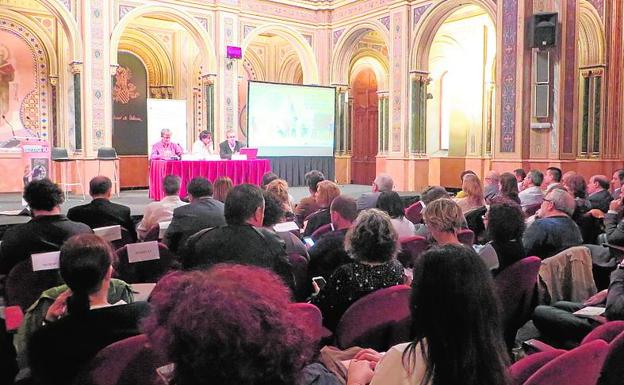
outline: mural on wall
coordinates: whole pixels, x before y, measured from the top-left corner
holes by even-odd
[[[113,81],[113,134],[112,138],[113,146],[120,155],[147,155],[147,71],[141,60],[131,53],[119,52],[118,59],[119,66]]]

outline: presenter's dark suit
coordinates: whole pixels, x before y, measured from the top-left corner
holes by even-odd
[[[89,204],[74,207],[69,210],[67,216],[71,220],[84,223],[93,229],[95,228],[119,225],[128,231],[132,239],[136,241],[137,237],[135,226],[130,214],[131,212],[129,207],[111,202],[107,199],[101,198],[97,198],[92,200]]]
[[[208,228],[221,226],[226,224],[224,214],[224,203],[210,197],[203,197],[191,202],[190,204],[179,207],[174,210],[172,220],[165,234],[164,242],[170,250],[176,253],[183,249],[186,241],[190,236],[201,230]]]
[[[235,153],[239,152],[242,147],[244,146],[242,142],[236,140],[236,144],[233,152],[232,149],[231,149],[227,141],[228,140],[221,142],[219,145],[220,153],[220,157],[224,159],[230,159],[232,154]]]

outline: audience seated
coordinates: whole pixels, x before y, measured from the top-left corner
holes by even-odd
[[[491,276],[475,252],[463,246],[448,245],[425,252],[418,261],[414,269],[411,303],[413,341],[393,346],[383,357],[370,349],[363,350],[351,362],[348,369],[347,385],[369,384],[374,385],[410,385],[425,384],[500,385],[507,384],[506,369],[508,359],[503,338],[503,326]]]
[[[560,189],[553,189],[544,199],[535,220],[526,230],[523,237],[523,243],[527,255],[533,256],[537,256],[543,259],[550,257],[565,249],[582,244],[583,240],[579,229],[575,222],[571,219],[575,206],[574,200],[570,194],[564,190]]]
[[[357,205],[358,211],[376,207],[377,200],[381,192],[388,191],[392,191],[394,184],[393,180],[390,175],[386,174],[379,174],[375,179],[372,184],[372,192],[368,193],[361,194],[357,201]]]
[[[149,203],[145,208],[143,218],[137,227],[137,232],[140,239],[144,239],[146,234],[152,227],[157,225],[161,222],[171,221],[174,209],[187,204],[179,198],[180,186],[180,177],[173,175],[167,175],[163,181],[163,189],[166,195],[161,201]]]
[[[464,215],[473,210],[483,207],[485,203],[483,195],[483,188],[477,175],[471,174],[466,174],[463,179],[462,190],[464,194],[462,198],[456,198],[456,202],[461,209]]]
[[[604,315],[607,321],[624,320],[624,265],[620,264],[612,273],[608,290],[604,290],[589,298],[583,303],[578,303],[561,301],[549,306],[539,306],[534,310],[533,321],[540,332],[540,338],[554,346],[566,348],[574,348],[591,330],[605,322],[602,317],[581,317],[571,314],[587,306],[605,307]]]
[[[470,170],[464,170],[460,175],[460,180],[463,186],[463,183],[466,175],[476,175],[474,171]],[[461,190],[454,196],[457,198],[464,198],[465,196],[465,192],[462,190]]]
[[[263,190],[263,194],[265,205],[264,210],[263,227],[269,231],[274,231],[273,226],[284,221],[284,217],[285,213],[283,205],[283,201],[272,192],[267,190]],[[308,252],[305,246],[299,237],[290,231],[286,231],[284,232],[276,232],[284,242],[287,255],[288,254],[299,254],[309,260]]]
[[[527,175],[524,169],[520,168],[514,170],[514,175],[516,180],[518,191],[521,191],[523,188],[523,182]]]
[[[312,170],[305,174],[305,183],[308,188],[310,195],[301,199],[295,208],[295,213],[297,221],[302,226],[303,222],[306,217],[320,209],[315,198],[318,183],[325,180],[323,173],[316,170]]]
[[[491,169],[484,178],[484,197],[486,201],[488,201],[498,194],[500,187],[500,177],[499,173]]]
[[[123,229],[127,230],[132,240],[137,240],[135,225],[131,217],[131,211],[129,207],[111,202],[112,190],[112,182],[107,176],[97,176],[92,178],[89,184],[89,193],[92,198],[91,202],[87,204],[73,207],[68,211],[67,216],[70,220],[87,224],[92,229],[109,226],[120,225]]]
[[[609,244],[620,246],[624,246],[624,225],[623,214],[624,210],[623,203],[624,197],[619,197],[610,202],[609,209],[604,216],[604,223],[606,239]]]
[[[415,235],[415,229],[414,224],[405,217],[405,208],[401,199],[398,193],[393,191],[386,191],[381,193],[377,201],[376,208],[385,212],[390,216],[392,224],[399,238],[408,237]]]
[[[95,235],[84,234],[73,237],[62,246],[60,257],[60,273],[70,290],[61,293],[48,309],[45,318],[45,325],[33,333],[27,344],[28,358],[33,376],[40,384],[71,384],[73,378],[84,365],[102,348],[114,342],[140,333],[138,326],[139,320],[148,313],[148,305],[144,302],[127,304],[123,301],[111,304],[108,300],[112,271],[111,262],[114,255],[109,243]]]
[[[561,185],[562,177],[562,169],[555,167],[548,167],[545,173],[543,182],[546,186],[546,192],[548,192],[557,186]]]
[[[428,230],[435,241],[440,246],[447,244],[453,244],[460,245],[461,243],[457,237],[457,232],[465,223],[465,218],[461,211],[461,209],[455,201],[446,198],[442,198],[434,201],[427,205],[423,218]]]
[[[329,278],[325,287],[319,291],[317,295],[312,298],[312,303],[318,306],[322,313],[324,326],[333,331],[336,327],[340,318],[351,304],[360,298],[376,290],[403,283],[403,267],[396,259],[398,238],[387,214],[377,209],[369,209],[360,212],[352,227],[346,235],[345,244],[346,249],[353,259],[353,262],[339,267]]]
[[[224,203],[229,193],[233,187],[233,183],[230,178],[226,176],[221,176],[223,177],[218,177],[215,181],[213,185],[214,192],[213,194],[213,198],[223,203]]]
[[[344,243],[347,232],[351,227],[358,214],[357,207],[355,199],[344,195],[340,195],[333,200],[330,209],[331,220],[334,230],[322,235],[318,241],[309,249],[310,261],[308,267],[308,274],[310,285],[313,277],[321,276],[327,279],[339,267],[352,261],[345,249]]]
[[[203,229],[225,225],[224,210],[224,204],[216,199],[212,198],[213,190],[212,184],[208,179],[201,177],[195,177],[187,184],[187,190],[190,196],[190,204],[179,207],[174,210],[172,220],[167,230],[163,241],[173,253],[182,253],[187,239],[192,235]]]
[[[179,385],[232,385],[236,384],[255,385],[339,385],[338,379],[321,365],[311,363],[315,353],[312,332],[296,314],[288,311],[290,293],[277,276],[266,270],[249,266],[220,264],[208,270],[174,274],[164,277],[152,294],[153,311],[143,324],[152,346],[161,346],[174,365],[169,383]]]
[[[266,190],[272,192],[280,201],[283,207],[284,215],[287,221],[295,221],[294,208],[294,203],[292,198],[289,193],[288,188],[288,184],[285,180],[281,179],[277,179],[272,181],[266,186]]]
[[[488,268],[494,270],[498,273],[514,263],[526,257],[522,241],[522,237],[525,229],[524,215],[521,209],[516,203],[506,202],[492,204],[484,217],[484,221],[486,228],[488,237],[490,241],[483,247],[478,250],[479,254]]]
[[[270,171],[263,174],[260,188],[264,190],[268,184],[274,180],[279,179],[279,176],[273,172]]]
[[[511,173],[506,172],[500,175],[500,190],[498,194],[490,200],[490,202],[508,200],[516,203],[521,204],[519,193],[518,184],[515,176]]]
[[[317,204],[321,208],[306,218],[304,222],[304,236],[310,236],[317,229],[322,226],[331,222],[330,213],[329,209],[333,199],[340,195],[340,189],[335,183],[327,180],[318,183],[317,187],[316,198]]]
[[[189,238],[186,253],[181,255],[183,265],[187,268],[205,268],[212,265],[225,262],[259,266],[272,270],[281,277],[288,286],[294,288],[294,280],[289,261],[286,253],[284,241],[274,232],[262,228],[265,204],[261,189],[256,186],[248,184],[242,184],[234,187],[228,196],[225,205],[224,214],[227,225],[205,229],[198,232]]]
[[[541,204],[544,198],[544,195],[540,187],[543,181],[543,174],[538,170],[531,170],[523,182],[523,190],[517,195],[520,199],[521,205],[523,209],[536,204]]]
[[[587,187],[588,199],[591,205],[591,209],[600,209],[603,213],[608,211],[609,204],[613,198],[609,190],[609,181],[606,176],[602,175],[593,175],[590,179]]]
[[[91,229],[85,224],[71,221],[61,213],[60,206],[63,202],[63,192],[56,184],[47,179],[31,181],[24,189],[23,197],[30,207],[33,218],[27,223],[9,227],[4,234],[0,247],[0,275],[7,275],[13,267],[20,262],[29,260],[32,254],[59,250],[65,240],[74,235],[84,233],[92,233]]]
[[[617,169],[613,174],[612,179],[610,183],[611,191],[613,199],[617,199],[620,197],[621,193],[621,188],[624,183],[624,169]]]
[[[575,173],[570,173],[564,178],[563,185],[566,191],[574,197],[575,203],[575,209],[572,219],[577,220],[591,209],[591,205],[587,199],[586,183],[584,178],[580,175]]]

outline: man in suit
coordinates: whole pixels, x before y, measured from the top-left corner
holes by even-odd
[[[203,229],[225,225],[224,210],[224,203],[212,198],[213,190],[213,185],[208,179],[201,177],[196,177],[191,180],[187,186],[187,191],[190,195],[190,204],[179,207],[174,210],[172,220],[165,234],[164,242],[174,253],[183,250],[187,239],[192,235]]]
[[[111,202],[112,190],[112,182],[107,176],[97,176],[92,178],[89,184],[90,189],[89,193],[93,200],[89,204],[77,206],[72,208],[68,211],[67,217],[74,221],[85,223],[92,229],[103,227],[119,225],[128,232],[130,237],[133,241],[137,241],[137,236],[134,223],[131,218],[131,211],[129,207]]]
[[[606,176],[602,175],[595,175],[591,177],[587,186],[588,199],[593,209],[598,209],[605,213],[609,210],[609,205],[613,198],[609,190],[610,185],[608,180]]]
[[[621,188],[623,184],[624,186],[624,169],[617,169],[613,174],[611,182],[612,194],[613,199],[619,199],[621,194]]]
[[[392,177],[389,175],[384,173],[377,176],[372,184],[372,192],[362,194],[357,200],[357,207],[358,211],[360,211],[371,208],[375,208],[378,199],[380,194],[385,191],[392,191],[394,183]]]
[[[74,235],[84,233],[92,233],[91,229],[85,224],[71,221],[61,213],[60,206],[63,202],[63,192],[56,184],[47,179],[33,181],[25,186],[23,196],[32,211],[32,218],[29,222],[11,227],[5,232],[0,245],[0,274],[8,274],[15,265],[30,258],[31,254],[52,251],[58,251],[64,242]]]
[[[236,132],[233,130],[226,130],[226,140],[220,143],[219,147],[220,149],[220,154],[221,158],[226,159],[230,159],[232,155],[240,152],[240,150],[243,146],[242,142],[237,140]]]

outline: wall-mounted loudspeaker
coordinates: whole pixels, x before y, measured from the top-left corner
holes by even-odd
[[[529,34],[529,42],[531,48],[546,48],[556,46],[557,42],[558,13],[538,13],[533,15],[530,23]]]

